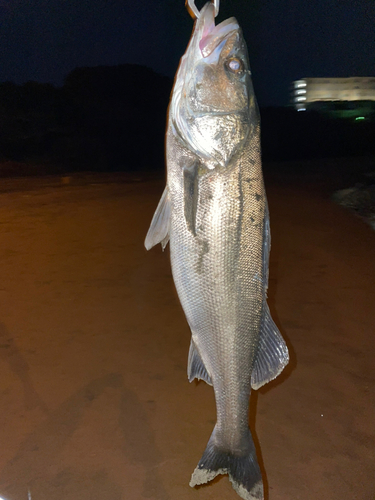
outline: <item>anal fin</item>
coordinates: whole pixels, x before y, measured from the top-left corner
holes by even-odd
[[[289,354],[287,346],[271,316],[268,305],[265,300],[260,338],[257,355],[255,361],[251,379],[251,385],[253,389],[258,389],[278,376],[289,362]]]
[[[198,380],[204,380],[207,384],[212,385],[212,381],[210,375],[209,375],[200,355],[196,346],[192,338],[189,351],[188,362],[188,378],[191,383],[195,378]]]

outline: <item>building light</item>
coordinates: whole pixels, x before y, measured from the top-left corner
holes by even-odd
[[[296,94],[305,94],[306,92],[306,90],[304,89],[300,90],[298,90],[297,89]]]
[[[300,96],[302,97],[297,97],[296,99],[298,102],[302,101],[306,101],[306,97],[304,96]]]
[[[306,108],[298,108],[297,110],[298,112],[302,111],[306,111]]]

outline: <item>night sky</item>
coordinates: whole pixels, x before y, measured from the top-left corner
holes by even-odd
[[[31,80],[62,85],[66,75],[75,67],[135,63],[149,66],[159,73],[173,76],[189,39],[193,23],[184,6],[184,0],[0,0],[0,80],[21,83]],[[235,14],[243,29],[248,45],[256,95],[261,105],[283,105],[288,103],[290,82],[301,77],[316,77],[375,76],[375,0],[222,0],[218,21]],[[198,8],[204,4],[197,1]]]

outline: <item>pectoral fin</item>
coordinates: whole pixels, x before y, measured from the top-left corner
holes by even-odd
[[[185,219],[187,226],[191,233],[195,236],[196,234],[196,217],[198,201],[198,172],[199,162],[197,161],[191,165],[183,167],[184,189],[184,211]]]
[[[253,370],[251,380],[252,389],[258,389],[270,381],[276,378],[282,371],[289,361],[289,355],[287,346],[271,316],[268,305],[265,301],[260,339],[259,344],[258,351]]]
[[[212,381],[210,376],[207,371],[205,366],[194,342],[192,338],[189,351],[188,364],[188,378],[190,383],[196,378],[199,380],[204,380],[207,384],[212,385]]]
[[[147,250],[151,249],[154,246],[159,243],[161,243],[163,251],[169,240],[170,220],[171,213],[170,202],[169,198],[168,187],[166,187],[163,193],[153,217],[150,227],[146,236],[145,243],[144,243]]]

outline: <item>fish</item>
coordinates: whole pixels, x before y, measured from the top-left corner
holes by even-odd
[[[250,389],[258,389],[278,376],[289,361],[288,348],[271,316],[267,300],[270,242],[269,212],[262,171],[260,137],[260,116],[253,88],[246,43],[237,20],[232,17],[215,26],[214,4],[207,2],[195,22],[191,39],[177,71],[169,105],[166,136],[167,183],[145,239],[146,250],[160,243],[164,249],[169,241],[172,273],[179,298],[192,334],[188,358],[188,380],[202,380],[213,386],[217,413],[217,421],[202,457],[192,475],[190,483],[192,487],[209,482],[220,474],[228,474],[234,489],[243,500],[259,500],[264,498],[262,477],[249,424]]]

